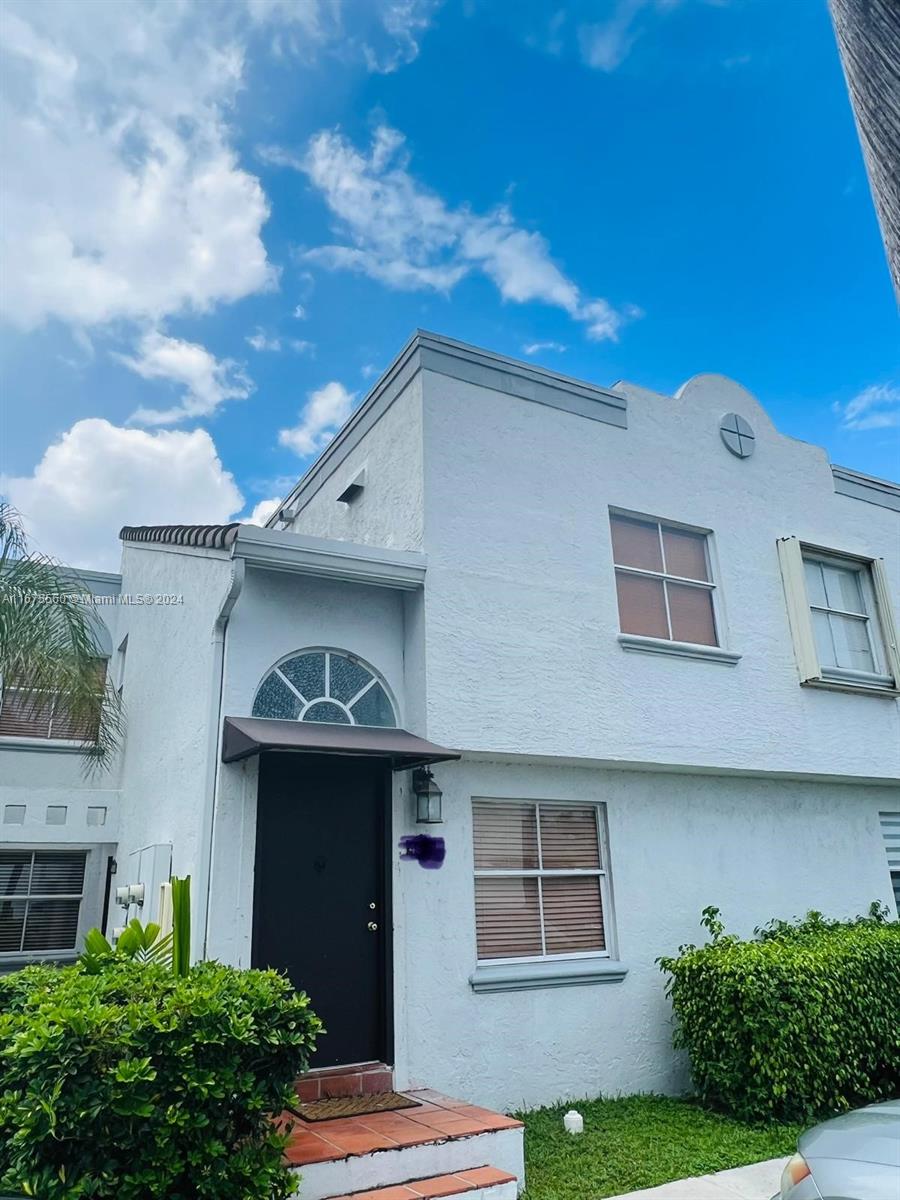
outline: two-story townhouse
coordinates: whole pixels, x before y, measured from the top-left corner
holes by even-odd
[[[81,752],[82,743],[60,696],[48,696],[43,703],[31,694],[26,700],[15,688],[2,687],[0,697],[0,972],[37,960],[72,961],[86,930],[105,923],[114,868],[119,816],[119,761],[100,771],[90,771]],[[121,577],[107,572],[76,571],[77,591],[96,617],[97,649],[104,674],[120,687],[123,651],[117,634]]]
[[[670,398],[626,383],[601,388],[433,335],[417,333],[264,530],[241,525],[124,528],[122,591],[174,595],[177,604],[119,608],[117,638],[128,642],[123,691],[130,724],[122,761],[117,883],[147,884],[144,915],[151,914],[160,862],[193,879],[195,954],[285,969],[327,1022],[316,1064],[388,1063],[401,1089],[417,1082],[500,1106],[535,1104],[563,1097],[683,1087],[656,957],[698,937],[700,909],[713,903],[736,933],[813,908],[844,917],[893,900],[900,842],[900,667],[892,609],[900,592],[900,487],[831,466],[823,450],[779,434],[757,400],[720,375],[695,376]],[[110,926],[131,914],[112,904]]]

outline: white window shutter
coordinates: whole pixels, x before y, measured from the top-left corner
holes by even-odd
[[[791,633],[801,682],[820,679],[821,673],[814,637],[805,580],[803,561],[800,540],[794,536],[777,540],[777,544]]]
[[[887,670],[893,678],[895,688],[900,687],[900,649],[898,649],[898,636],[892,608],[889,586],[883,559],[874,559],[871,564],[871,571],[879,620],[885,651]]]

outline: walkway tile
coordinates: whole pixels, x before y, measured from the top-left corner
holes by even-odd
[[[778,1191],[780,1176],[787,1158],[778,1158],[698,1177],[682,1179],[655,1187],[623,1194],[610,1200],[770,1200]]]

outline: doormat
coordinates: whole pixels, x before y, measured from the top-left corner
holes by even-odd
[[[303,1119],[312,1122],[362,1116],[373,1113],[393,1111],[420,1106],[420,1102],[396,1092],[390,1091],[361,1096],[328,1098],[299,1104],[291,1110]]]

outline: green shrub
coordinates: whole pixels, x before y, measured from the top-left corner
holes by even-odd
[[[874,905],[868,917],[843,923],[825,920],[815,912],[799,923],[773,922],[748,942],[724,934],[716,909],[705,909],[703,922],[713,939],[703,947],[682,946],[677,957],[659,959],[662,969],[671,976],[667,986],[676,1017],[675,1045],[689,1053],[694,1085],[702,1101],[749,1121],[804,1120],[900,1094],[900,922],[887,920],[887,912]]]
[[[124,960],[91,975],[82,968],[32,967],[0,978],[0,1188],[49,1200],[150,1200],[271,1200],[292,1194],[294,1179],[280,1161],[284,1139],[273,1127],[269,1115],[281,1113],[291,1095],[290,1084],[305,1067],[320,1026],[305,995],[295,993],[284,978],[272,971],[242,971],[215,963],[202,963],[180,978],[165,964]]]

